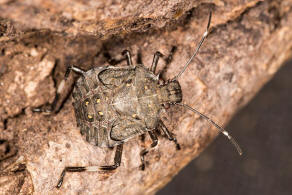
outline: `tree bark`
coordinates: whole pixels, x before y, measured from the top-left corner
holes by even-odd
[[[56,90],[65,73],[66,65],[72,64],[87,70],[93,67],[107,65],[107,54],[119,59],[123,50],[128,48],[132,53],[135,60],[141,51],[144,66],[151,67],[154,52],[159,51],[165,55],[159,62],[158,69],[163,72],[163,78],[168,79],[176,75],[193,53],[206,28],[209,11],[213,12],[211,30],[198,55],[179,80],[183,93],[183,102],[201,111],[220,124],[226,124],[236,112],[250,100],[256,93],[275,73],[291,55],[292,41],[292,0],[279,1],[275,0],[264,1],[254,0],[239,1],[235,0],[215,1],[196,0],[152,1],[129,0],[120,2],[112,1],[64,1],[37,0],[33,1],[0,0],[0,171],[0,194],[152,194],[162,187],[189,162],[203,151],[218,133],[217,129],[195,114],[178,106],[172,106],[160,116],[170,131],[175,134],[182,149],[177,151],[174,144],[161,135],[159,139],[159,145],[146,155],[147,165],[145,171],[139,171],[140,159],[139,154],[143,146],[150,147],[151,141],[147,135],[144,143],[137,137],[125,143],[121,167],[110,173],[68,173],[61,189],[54,188],[64,166],[104,165],[113,163],[114,150],[92,146],[82,138],[76,125],[71,99],[66,97],[72,87],[74,78],[70,76],[70,82],[61,98],[65,104],[57,114],[47,115],[31,112],[33,108],[53,101]],[[170,64],[167,57],[174,45],[177,49]],[[234,151],[231,145],[227,150]]]

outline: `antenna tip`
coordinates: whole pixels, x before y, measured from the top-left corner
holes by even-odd
[[[237,150],[239,155],[242,156],[243,155],[243,151],[242,150],[238,144],[235,145],[235,146]]]
[[[209,28],[211,23],[212,15],[212,11],[210,11],[209,16],[207,27],[207,31]]]

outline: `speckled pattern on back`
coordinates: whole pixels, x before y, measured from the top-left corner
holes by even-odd
[[[94,68],[88,71],[78,79],[74,88],[72,95],[74,100],[73,102],[77,123],[81,133],[89,143],[102,147],[112,147],[120,144],[133,137],[155,129],[157,126],[159,118],[159,113],[162,108],[162,103],[169,100],[173,96],[178,97],[180,102],[182,97],[180,87],[177,81],[174,85],[159,85],[158,81],[158,77],[142,65],[135,65],[137,66],[117,67],[110,66]],[[177,88],[179,94],[170,94],[171,89],[168,87]]]

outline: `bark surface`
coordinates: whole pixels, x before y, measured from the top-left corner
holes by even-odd
[[[84,69],[106,65],[108,54],[116,58],[121,58],[121,52],[126,48],[132,52],[134,62],[141,51],[143,63],[150,68],[155,51],[160,51],[165,57],[159,61],[158,70],[162,71],[165,79],[174,77],[190,57],[204,32],[210,9],[213,13],[211,32],[196,58],[179,80],[183,93],[183,102],[195,108],[209,116],[220,124],[226,124],[238,109],[245,105],[274,74],[291,54],[292,42],[292,0],[279,1],[275,0],[264,1],[254,0],[217,0],[209,1],[199,0],[151,1],[129,0],[120,2],[104,0],[100,1],[62,0],[57,1],[29,0],[22,1],[12,0],[0,0],[0,187],[0,194],[152,194],[169,182],[174,175],[201,152],[217,135],[218,131],[197,115],[178,106],[171,106],[161,117],[170,131],[175,134],[181,146],[181,150],[177,151],[174,144],[162,136],[159,137],[159,145],[146,155],[147,166],[145,171],[139,171],[140,159],[139,154],[143,146],[150,147],[151,141],[147,135],[144,144],[138,137],[125,143],[121,167],[110,173],[77,173],[67,174],[62,188],[58,190],[55,186],[64,166],[104,165],[113,163],[114,150],[100,148],[89,144],[82,138],[76,124],[71,98],[66,98],[77,76],[71,76],[65,91],[61,98],[65,104],[57,114],[47,115],[31,112],[33,108],[53,101],[57,86],[63,78],[66,66],[72,64]],[[173,45],[178,47],[170,64],[167,57]],[[231,144],[227,149],[234,153],[234,158],[242,158],[237,156]],[[125,60],[120,65],[126,65]]]

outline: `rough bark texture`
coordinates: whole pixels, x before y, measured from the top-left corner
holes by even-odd
[[[212,30],[198,56],[180,79],[184,102],[206,114],[221,124],[225,124],[239,108],[246,104],[255,94],[273,75],[290,55],[292,46],[292,1],[226,0],[205,1],[201,0],[149,1],[131,0],[119,2],[113,1],[88,1],[74,0],[68,2],[64,0],[54,1],[30,0],[22,1],[0,0],[0,129],[0,194],[66,194],[152,194],[167,183],[174,175],[207,146],[218,133],[216,129],[196,115],[177,106],[172,107],[162,114],[163,121],[176,136],[183,149],[176,151],[174,144],[159,136],[159,146],[147,153],[146,159],[148,163],[145,171],[139,171],[141,145],[150,146],[150,139],[146,136],[146,142],[142,144],[139,138],[133,139],[125,144],[121,167],[115,171],[107,174],[93,173],[75,173],[66,175],[64,184],[59,191],[54,187],[64,166],[104,165],[113,163],[114,150],[102,149],[89,144],[81,138],[75,120],[70,98],[66,100],[62,109],[58,114],[46,116],[38,113],[32,113],[31,108],[53,101],[57,86],[63,77],[66,65],[73,64],[85,69],[106,64],[105,51],[119,59],[121,50],[130,49],[136,59],[138,51],[142,51],[143,64],[150,67],[154,52],[159,50],[167,57],[173,45],[178,47],[171,64],[167,65],[163,78],[171,78],[176,74],[191,55],[205,29],[209,11],[213,10]],[[159,71],[165,67],[167,60],[160,60]],[[238,158],[231,145],[227,150],[235,153],[234,158]]]

